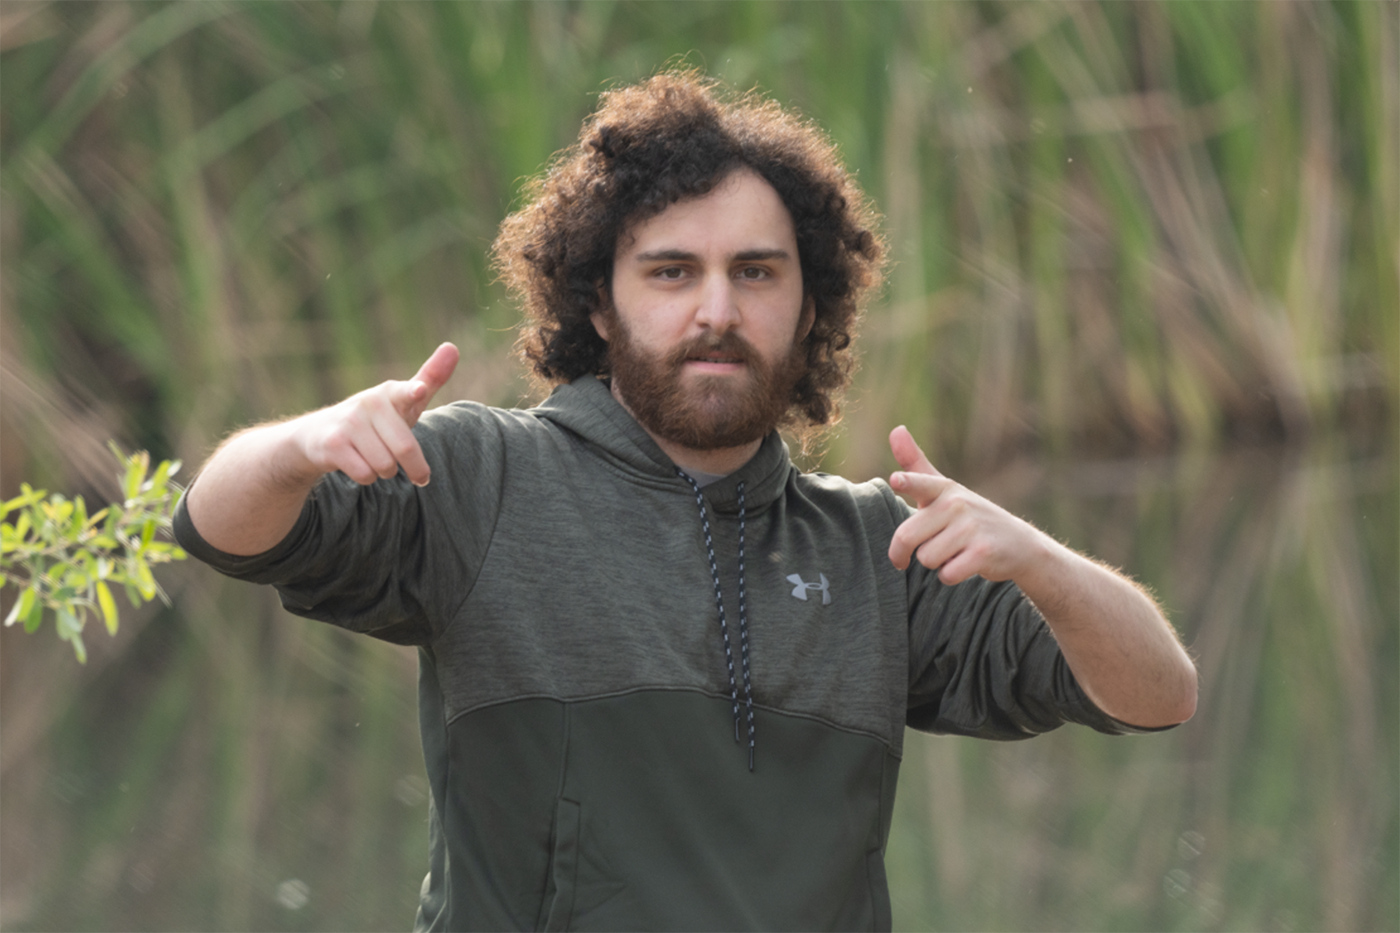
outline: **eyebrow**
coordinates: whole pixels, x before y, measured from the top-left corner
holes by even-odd
[[[694,262],[700,258],[697,254],[679,249],[664,249],[637,254],[633,259],[638,262],[675,261]],[[732,261],[743,262],[765,261],[790,259],[792,254],[782,249],[775,248],[771,249],[752,249],[742,251],[734,255]]]

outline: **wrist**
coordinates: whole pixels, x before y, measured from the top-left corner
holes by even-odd
[[[1020,572],[1013,576],[1013,580],[1026,597],[1030,599],[1048,620],[1060,620],[1069,615],[1072,604],[1073,581],[1084,571],[1082,566],[1087,560],[1063,544],[1037,529],[1032,542],[1026,551],[1026,559]]]
[[[305,447],[304,441],[307,433],[306,415],[267,426],[267,482],[274,493],[290,495],[305,495],[327,471],[317,465],[310,457]]]

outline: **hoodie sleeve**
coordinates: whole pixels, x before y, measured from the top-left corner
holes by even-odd
[[[1101,711],[1080,688],[1040,612],[1013,582],[994,582],[978,576],[952,586],[941,583],[934,572],[913,561],[906,575],[909,633],[909,671],[906,724],[921,731],[1006,740],[1026,738],[1055,729],[1066,722],[1078,723],[1108,734],[1148,731],[1119,722]],[[896,526],[913,510],[890,491],[888,495]]]
[[[233,578],[274,586],[288,611],[399,644],[427,644],[438,636],[469,593],[485,556],[499,511],[504,455],[499,422],[482,406],[461,403],[427,412],[414,431],[434,472],[428,487],[416,487],[402,474],[363,487],[339,472],[326,475],[312,491],[295,526],[277,546],[259,555],[240,557],[216,550],[201,538],[181,504],[175,518],[175,537],[189,553]]]

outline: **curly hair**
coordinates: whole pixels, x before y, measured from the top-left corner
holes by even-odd
[[[587,374],[608,375],[608,346],[596,332],[589,317],[605,305],[618,240],[631,225],[658,214],[677,201],[703,196],[735,170],[749,168],[775,188],[793,220],[806,297],[814,301],[816,321],[804,341],[808,369],[794,388],[787,421],[817,426],[834,422],[853,367],[851,344],[865,298],[880,284],[886,252],[873,206],[840,162],[834,145],[820,128],[753,92],[737,96],[695,71],[672,71],[602,94],[599,107],[584,123],[577,143],[558,154],[544,174],[527,183],[525,206],[505,219],[492,249],[494,269],[523,307],[526,319],[516,348],[537,378],[550,386]]]

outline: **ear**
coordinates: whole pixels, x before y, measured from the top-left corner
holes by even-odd
[[[807,295],[804,299],[796,336],[796,342],[800,343],[809,335],[814,325],[816,313],[814,296]]]
[[[593,311],[590,315],[590,320],[601,339],[606,343],[609,339],[607,320],[611,311],[611,301],[606,284],[600,283],[598,287],[598,310]]]
[[[602,312],[596,311],[590,315],[590,320],[601,339],[606,343],[609,339],[606,324],[605,316]]]

